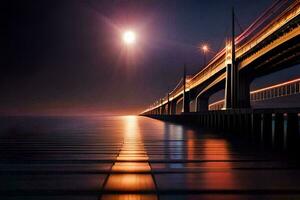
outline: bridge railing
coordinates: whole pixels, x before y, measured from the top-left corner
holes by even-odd
[[[293,95],[296,94],[300,94],[300,77],[296,79],[292,80],[281,83],[263,88],[255,90],[250,92],[250,100],[253,101],[262,101],[271,99],[276,98]],[[220,100],[213,103],[209,104],[209,110],[221,110],[224,106],[224,100]]]
[[[297,79],[283,83],[264,88],[250,92],[250,97],[251,101],[259,101],[271,99],[279,97],[287,96],[300,93],[300,78],[298,79]]]

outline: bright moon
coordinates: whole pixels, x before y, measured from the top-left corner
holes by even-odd
[[[136,39],[136,36],[134,32],[132,31],[127,31],[125,32],[124,32],[123,36],[123,40],[125,44],[131,44],[135,43]]]

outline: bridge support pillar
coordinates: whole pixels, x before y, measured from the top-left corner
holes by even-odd
[[[163,113],[163,107],[162,102],[163,102],[161,98],[160,101],[159,114],[162,115]]]
[[[230,109],[232,105],[231,102],[231,95],[232,97],[231,88],[231,64],[227,64],[226,67],[226,74],[225,91],[225,97],[224,108],[226,109]]]
[[[161,108],[161,113],[162,115],[165,114],[165,105],[162,105]]]
[[[272,114],[270,113],[262,113],[261,116],[261,126],[260,139],[263,145],[270,146],[272,145]]]
[[[237,95],[237,102],[236,107],[239,108],[249,108],[251,107],[250,102],[250,91],[251,77],[248,75],[244,73],[240,73],[238,81],[237,88],[238,91],[236,95]]]
[[[299,146],[299,142],[300,138],[299,133],[299,117],[297,113],[287,113],[289,114],[284,114],[284,145],[284,149],[288,149],[293,150],[298,148]]]
[[[176,101],[174,100],[172,101],[170,101],[170,111],[169,111],[171,115],[177,114],[176,113]]]
[[[275,148],[283,148],[284,134],[284,130],[283,132],[284,126],[284,120],[283,113],[273,113],[272,116],[272,146]]]
[[[187,113],[190,112],[190,97],[189,92],[185,91],[183,97],[183,113]]]
[[[250,86],[252,79],[249,71],[248,74],[245,72],[242,73],[234,72],[239,75],[237,75],[233,76],[232,71],[232,66],[231,64],[227,64],[226,69],[226,73],[225,94],[225,99],[224,108],[227,109],[249,108],[251,107],[250,100]]]
[[[208,99],[209,98],[203,97],[198,96],[196,99],[196,108],[197,112],[203,111],[207,111],[208,109]]]
[[[185,113],[189,113],[190,111],[190,105],[189,107],[190,102],[190,98],[189,91],[186,90],[186,65],[184,65],[183,83],[183,101],[182,112]]]

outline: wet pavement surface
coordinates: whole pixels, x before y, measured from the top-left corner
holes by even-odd
[[[220,133],[212,133],[206,130],[198,130],[171,123],[167,123],[149,118],[133,116],[107,116],[103,117],[13,117],[1,118],[0,127],[0,199],[10,200],[21,199],[57,199],[81,199],[105,199],[145,200],[166,199],[300,199],[300,163],[297,158],[264,150],[244,142],[228,139]]]

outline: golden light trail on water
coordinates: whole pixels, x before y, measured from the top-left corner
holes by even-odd
[[[151,168],[148,160],[149,160],[142,136],[140,132],[139,124],[137,116],[123,116],[124,125],[125,129],[123,130],[124,136],[124,140],[122,146],[112,167],[110,171],[115,172],[110,174],[105,185],[104,189],[112,193],[119,191],[123,192],[123,194],[106,194],[102,196],[101,200],[122,199],[139,200],[143,199],[148,200],[158,200],[157,195],[153,192],[156,190],[154,180],[151,174]],[[141,192],[143,194],[138,194]]]

